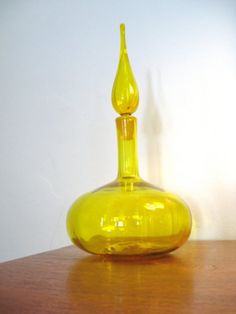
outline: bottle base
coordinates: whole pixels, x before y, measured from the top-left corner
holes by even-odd
[[[188,236],[184,237],[184,239],[182,234],[182,238],[176,236],[160,237],[144,237],[146,238],[138,237],[121,238],[108,239],[104,237],[100,236],[95,236],[89,241],[73,239],[73,243],[77,246],[86,251],[93,254],[108,256],[125,257],[149,256],[153,256],[162,255],[168,253],[177,249],[187,240]]]

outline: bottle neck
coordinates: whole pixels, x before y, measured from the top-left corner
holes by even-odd
[[[117,136],[118,142],[118,179],[125,178],[139,178],[138,169],[137,149],[136,136],[136,118],[132,116],[128,115],[123,115],[116,119]]]

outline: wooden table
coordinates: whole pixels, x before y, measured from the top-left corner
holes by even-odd
[[[89,255],[72,246],[0,264],[0,313],[4,314],[11,313],[93,313],[153,313],[157,314],[164,313],[200,313],[223,314],[236,313],[236,241],[191,241],[173,253],[160,258],[129,260],[108,260],[98,256]]]

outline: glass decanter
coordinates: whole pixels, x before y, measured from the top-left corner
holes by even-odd
[[[115,110],[120,115],[116,120],[116,124],[118,144],[118,176],[114,181],[82,196],[77,199],[69,210],[67,217],[67,229],[70,238],[75,245],[84,250],[94,254],[123,256],[156,255],[166,253],[174,250],[181,246],[188,238],[191,230],[191,216],[189,208],[179,197],[154,186],[146,182],[139,176],[138,167],[136,135],[136,118],[131,115],[137,108],[139,100],[139,94],[137,85],[131,69],[127,52],[125,36],[125,24],[120,24],[120,56],[118,68],[112,91],[112,103]]]

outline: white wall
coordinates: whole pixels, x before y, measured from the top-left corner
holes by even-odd
[[[68,208],[77,196],[112,180],[116,175],[116,139],[114,119],[116,115],[111,106],[110,95],[118,60],[119,38],[119,22],[126,23],[129,54],[140,92],[140,106],[137,115],[139,123],[139,157],[141,174],[145,178],[179,194],[191,205],[194,221],[192,239],[236,239],[236,142],[235,138],[236,130],[235,115],[236,109],[236,1],[172,1],[129,1],[125,0],[111,1],[22,0],[18,1],[0,1],[0,137],[1,141],[0,162],[1,215],[0,222],[0,257],[2,261],[63,246],[69,244],[65,228],[65,219]]]

